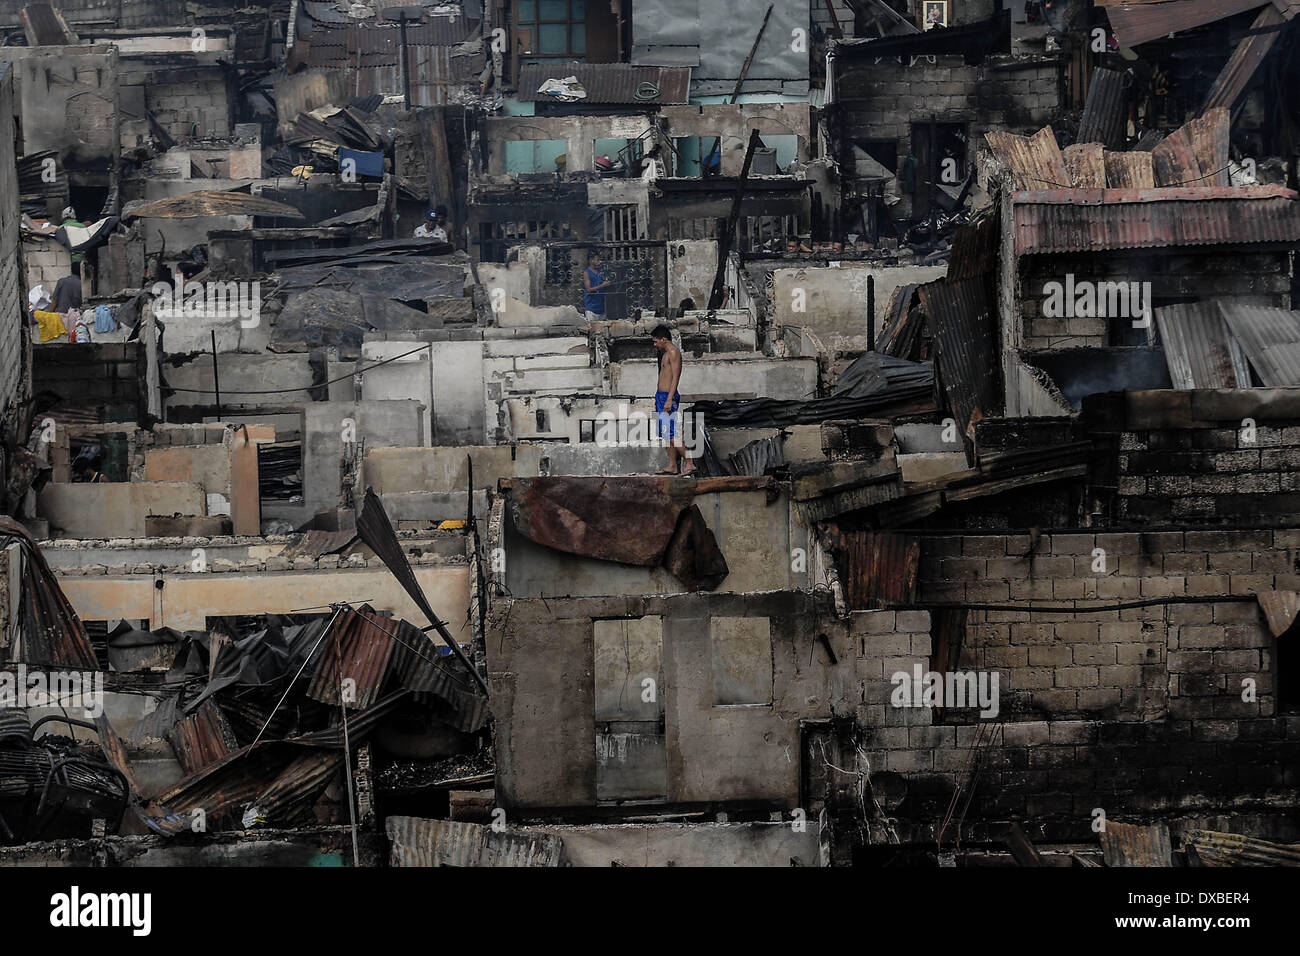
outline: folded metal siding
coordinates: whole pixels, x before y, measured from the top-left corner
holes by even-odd
[[[1286,387],[1300,385],[1300,312],[1283,309],[1219,301],[1219,307],[1233,338],[1238,342],[1265,387]],[[1241,383],[1241,387],[1250,387],[1249,379]]]
[[[1243,362],[1234,362],[1234,354],[1241,354],[1229,345],[1228,329],[1215,301],[1171,305],[1157,309],[1154,313],[1166,362],[1174,389],[1227,389],[1249,387],[1249,374]]]
[[[316,656],[315,674],[307,693],[309,697],[327,704],[340,704],[341,680],[349,680],[355,682],[355,699],[346,701],[349,707],[363,709],[374,704],[386,676],[394,645],[391,634],[395,627],[395,621],[381,619],[372,612],[344,608],[340,611]]]
[[[1072,252],[1136,248],[1159,248],[1199,245],[1234,245],[1264,243],[1292,243],[1300,241],[1300,203],[1295,202],[1295,191],[1271,187],[1210,187],[1188,188],[1024,191],[1012,194],[1016,254]]]

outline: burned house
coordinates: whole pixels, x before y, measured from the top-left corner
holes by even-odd
[[[1292,51],[1293,11],[1284,5],[911,3],[515,0],[505,3],[98,4],[0,2],[0,303],[11,324],[0,357],[5,513],[0,519],[0,866],[68,861],[95,866],[1192,866],[1294,861],[1300,841],[1300,676],[1291,646],[1300,600],[1300,328]],[[671,431],[655,397],[678,386]]]

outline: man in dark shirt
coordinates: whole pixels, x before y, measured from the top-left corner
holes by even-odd
[[[80,278],[75,275],[67,275],[57,281],[52,298],[52,311],[63,313],[75,308],[80,308],[82,304],[82,284]]]
[[[600,253],[594,253],[589,260],[589,265],[583,274],[585,316],[588,322],[602,321],[606,316],[606,294],[600,291],[612,284],[604,278]]]

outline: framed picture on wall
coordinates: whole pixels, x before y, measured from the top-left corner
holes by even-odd
[[[947,27],[949,20],[949,0],[922,0],[923,30],[929,30],[936,27]]]

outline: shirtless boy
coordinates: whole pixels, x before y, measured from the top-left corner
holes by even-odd
[[[686,453],[681,437],[676,435],[676,419],[680,403],[678,388],[682,370],[682,356],[680,350],[671,342],[671,331],[665,325],[659,325],[652,331],[652,341],[658,352],[658,381],[655,402],[656,412],[660,425],[660,435],[668,439],[668,468],[658,471],[658,475],[678,475],[686,476],[695,474],[695,466]]]

